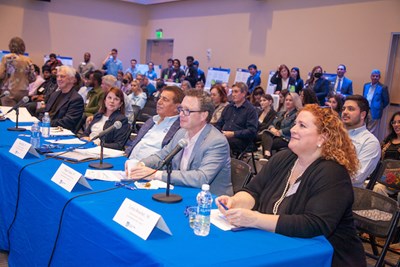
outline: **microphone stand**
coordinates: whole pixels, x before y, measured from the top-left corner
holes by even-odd
[[[103,152],[104,142],[103,138],[100,138],[100,162],[98,163],[91,163],[90,162],[89,167],[96,169],[108,169],[113,168],[113,165],[108,163],[103,163]]]
[[[182,201],[182,197],[180,195],[174,194],[170,194],[170,185],[171,179],[172,165],[172,161],[171,161],[166,165],[167,167],[167,184],[166,193],[164,194],[165,193],[154,194],[151,198],[155,200],[164,203],[177,203],[181,201]]]
[[[16,127],[10,127],[6,129],[9,131],[18,131],[23,132],[21,131],[26,131],[26,129],[24,128],[18,128],[19,112],[19,108],[18,106],[15,110],[16,114]]]

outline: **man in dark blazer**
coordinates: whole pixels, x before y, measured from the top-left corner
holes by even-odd
[[[72,131],[75,132],[77,125],[82,117],[84,110],[84,102],[82,98],[77,91],[72,89],[76,80],[75,78],[76,70],[71,67],[63,65],[64,66],[60,66],[57,72],[57,81],[58,89],[50,95],[49,99],[46,105],[44,112],[48,112],[50,116],[51,120],[51,126],[55,127],[59,126]],[[39,117],[40,121],[44,114],[42,113]]]
[[[371,73],[371,82],[364,85],[363,90],[363,96],[368,100],[370,107],[370,111],[367,122],[367,126],[368,130],[372,133],[381,141],[379,137],[380,122],[383,112],[383,110],[387,107],[390,102],[388,90],[388,87],[379,82],[381,75],[380,70],[374,69]]]
[[[183,91],[179,88],[175,86],[167,86],[162,92],[158,101],[157,102],[157,115],[148,119],[140,129],[136,137],[128,147],[125,152],[128,158],[140,160],[160,151],[163,147],[169,143],[175,134],[180,128],[180,122],[179,118],[178,107],[181,103],[184,97]]]
[[[337,76],[330,79],[331,87],[331,92],[334,94],[340,94],[346,97],[350,95],[353,95],[353,87],[352,80],[351,80],[344,76],[346,72],[346,67],[344,64],[340,64],[337,68]]]

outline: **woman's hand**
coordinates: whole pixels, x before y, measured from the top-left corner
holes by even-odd
[[[257,221],[260,214],[259,212],[248,209],[241,208],[238,208],[234,209],[229,209],[229,210],[225,212],[225,216],[229,223],[236,226],[245,227],[255,227]]]
[[[225,214],[227,210],[226,211],[225,207],[229,209],[233,207],[234,207],[233,198],[225,195],[223,195],[215,199],[215,202],[218,208],[222,214]],[[221,203],[224,205],[226,206],[224,207],[222,206]]]

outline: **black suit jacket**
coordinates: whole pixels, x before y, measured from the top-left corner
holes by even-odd
[[[55,111],[51,119],[51,126],[54,127],[60,126],[75,132],[75,130],[82,117],[84,110],[84,102],[82,98],[75,89],[71,89],[62,100],[55,109]],[[55,103],[57,98],[61,95],[61,90],[53,92],[50,96],[46,105],[45,112],[49,112],[52,108]]]

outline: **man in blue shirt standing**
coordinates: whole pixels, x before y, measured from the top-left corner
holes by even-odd
[[[129,72],[132,76],[133,79],[136,79],[136,77],[139,72],[137,66],[136,68],[137,62],[137,60],[135,59],[131,59],[131,67],[128,68],[125,72],[125,74]]]
[[[238,82],[232,86],[232,101],[223,111],[221,117],[215,125],[225,136],[228,140],[232,152],[236,154],[242,152],[253,141],[256,136],[258,127],[258,117],[256,108],[246,99],[248,88],[243,82]]]
[[[255,88],[261,84],[261,80],[260,75],[255,64],[252,64],[248,66],[248,69],[250,73],[250,75],[247,80],[248,94],[251,94]]]
[[[117,58],[118,52],[114,47],[104,60],[102,64],[103,64],[103,68],[107,69],[106,70],[106,74],[109,74],[114,76],[117,77],[118,71],[123,71],[122,61],[118,59]]]

